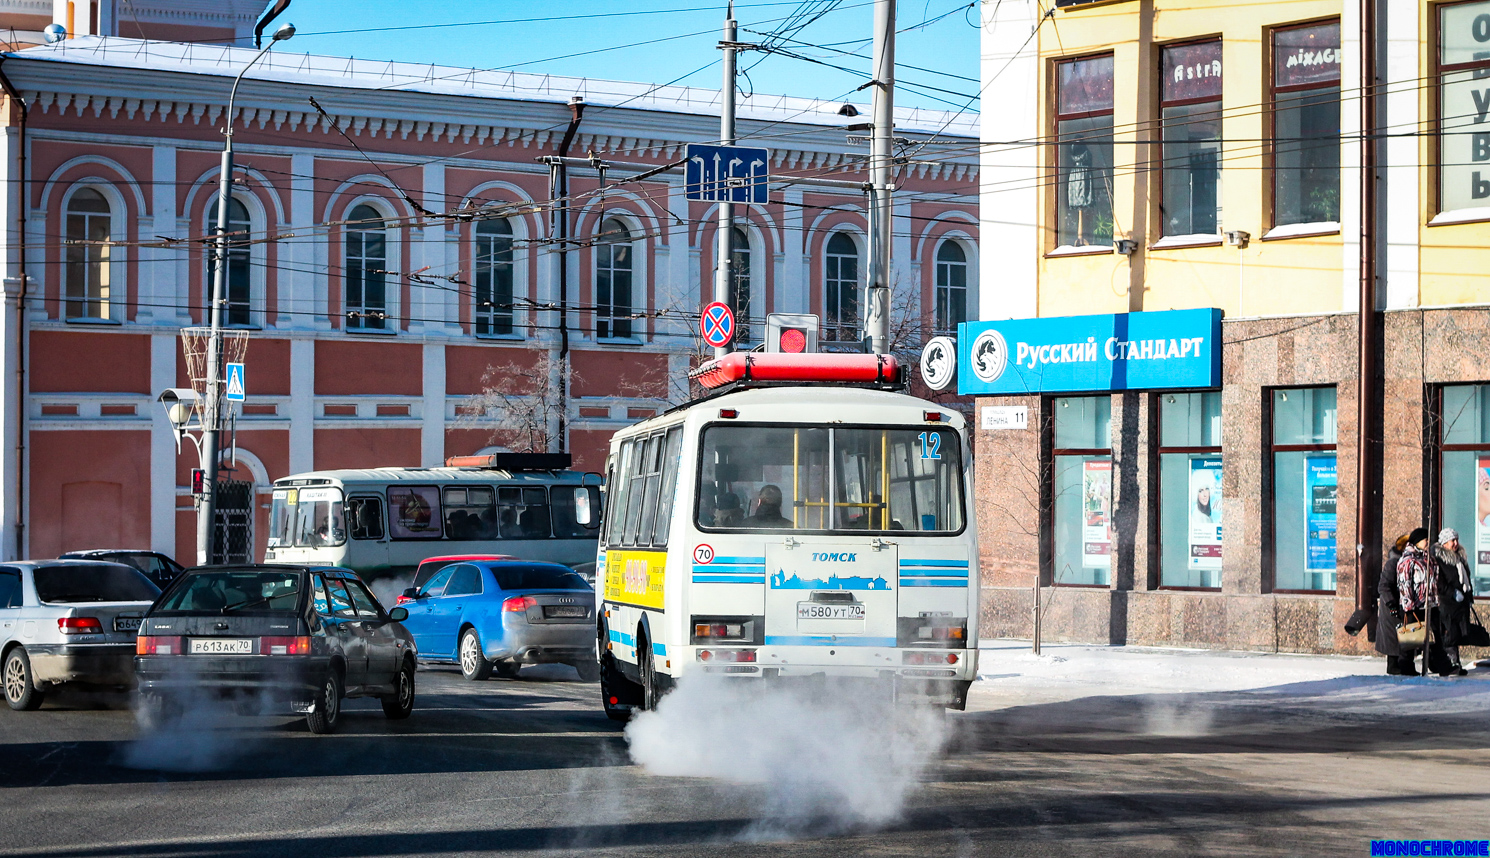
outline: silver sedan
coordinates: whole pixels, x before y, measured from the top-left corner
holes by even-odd
[[[160,593],[155,584],[133,567],[119,563],[84,560],[41,560],[0,564],[0,674],[7,704],[16,711],[37,709],[50,688],[65,683],[126,687],[134,683],[135,638],[142,617]]]

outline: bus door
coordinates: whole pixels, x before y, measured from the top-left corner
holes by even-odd
[[[803,543],[794,540],[766,545],[765,553],[767,576],[765,639],[767,645],[822,645],[890,647],[896,646],[898,545],[876,539],[849,542]]]
[[[348,497],[346,503],[346,525],[349,539],[347,565],[365,574],[375,574],[386,570],[389,566],[388,540],[384,517],[384,504],[382,496],[369,494],[353,494]]]

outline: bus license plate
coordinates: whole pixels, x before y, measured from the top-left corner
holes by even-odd
[[[797,602],[797,619],[861,620],[865,619],[865,607],[861,604],[826,604],[811,602]]]
[[[248,639],[227,639],[209,638],[207,639],[191,639],[190,644],[190,654],[252,654],[252,641]]]

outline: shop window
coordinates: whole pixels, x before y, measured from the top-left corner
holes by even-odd
[[[956,334],[958,324],[967,321],[967,296],[968,264],[965,252],[957,241],[948,240],[942,243],[936,254],[935,279],[935,331],[940,334]]]
[[[824,341],[857,342],[860,338],[858,314],[859,278],[859,258],[857,245],[846,233],[833,234],[826,244],[824,277],[826,320],[821,334]]]
[[[1219,166],[1221,147],[1222,42],[1216,41],[1170,46],[1162,50],[1161,112],[1162,128],[1162,227],[1164,236],[1217,235],[1220,230]]]
[[[1439,6],[1438,82],[1439,86],[1438,119],[1440,206],[1442,211],[1490,208],[1490,131],[1484,124],[1490,111],[1490,0]]]
[[[1272,390],[1272,492],[1274,589],[1281,591],[1336,591],[1337,460],[1336,455],[1337,423],[1336,390],[1332,387]]]
[[[601,234],[595,243],[596,257],[597,318],[595,335],[602,339],[627,339],[633,336],[633,251],[631,234],[620,221],[612,219],[602,225]]]
[[[1106,396],[1057,398],[1053,401],[1055,437],[1054,550],[1054,583],[1058,585],[1111,585],[1112,515],[1111,398]]]
[[[1160,533],[1161,548],[1160,587],[1217,588],[1221,586],[1223,517],[1221,431],[1221,393],[1213,392],[1163,394],[1160,398],[1160,488],[1161,510]]]
[[[65,298],[64,316],[68,320],[110,320],[114,297],[111,280],[112,268],[112,212],[107,200],[99,191],[84,187],[72,195],[66,205]]]
[[[254,324],[252,301],[250,234],[252,227],[250,215],[245,205],[239,199],[231,198],[229,206],[227,231],[229,235],[228,261],[225,286],[224,325],[246,327]],[[207,246],[205,292],[209,296],[215,288],[217,246],[215,240]],[[215,236],[217,232],[218,204],[215,200],[208,211],[208,233]]]
[[[1480,594],[1490,593],[1490,384],[1446,386],[1441,391],[1442,426],[1439,473],[1442,502],[1442,525],[1456,529],[1468,557],[1474,577],[1474,591]]]
[[[1340,218],[1340,24],[1335,22],[1276,30],[1273,34],[1273,120],[1274,226],[1307,223],[1337,223]]]
[[[349,212],[345,235],[346,295],[345,309],[347,330],[387,330],[387,294],[388,254],[386,228],[378,211],[368,204],[360,204]]]
[[[514,334],[514,295],[513,232],[510,223],[504,219],[479,220],[475,227],[475,262],[474,266],[475,334],[480,335],[507,336]]]
[[[1055,68],[1056,92],[1057,176],[1056,186],[1057,246],[1111,245],[1114,232],[1112,197],[1114,61],[1111,55],[1059,62]]]

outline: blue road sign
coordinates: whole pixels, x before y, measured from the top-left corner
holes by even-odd
[[[227,363],[226,368],[226,391],[225,396],[226,400],[234,402],[245,402],[246,394],[245,371],[244,363]]]
[[[765,205],[768,201],[767,192],[770,152],[764,148],[687,144],[685,154],[686,159],[685,174],[686,199],[691,200]]]
[[[719,348],[726,346],[733,338],[735,331],[735,320],[732,312],[726,304],[719,302],[713,302],[705,307],[701,317],[701,328],[706,343],[712,347]]]

